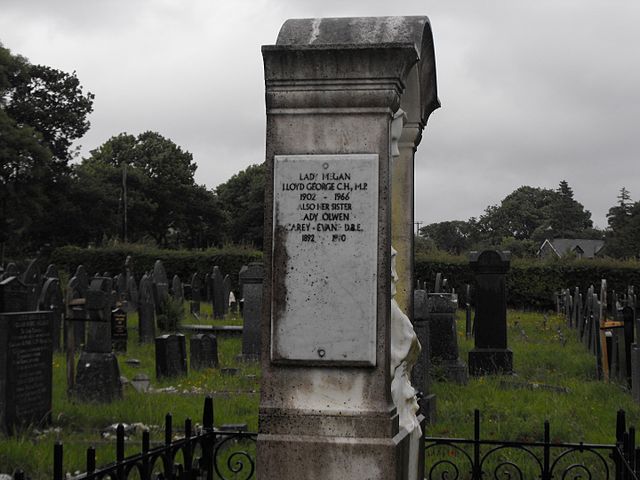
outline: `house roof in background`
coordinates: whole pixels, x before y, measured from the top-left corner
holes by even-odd
[[[593,258],[604,246],[604,240],[594,239],[578,239],[556,238],[551,240],[546,239],[544,243],[549,243],[558,256],[562,256],[569,252],[573,251],[579,247],[582,251],[585,258]]]

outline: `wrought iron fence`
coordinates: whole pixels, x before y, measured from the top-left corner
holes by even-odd
[[[123,425],[118,425],[116,432],[116,461],[96,469],[96,450],[92,447],[88,448],[86,454],[86,472],[79,475],[70,477],[65,475],[62,443],[54,444],[54,463],[53,476],[54,480],[89,480],[108,479],[115,480],[138,479],[142,480],[159,479],[174,479],[183,480],[200,478],[210,480],[247,480],[255,478],[255,449],[257,434],[240,431],[221,431],[214,428],[213,402],[211,397],[207,397],[204,404],[203,425],[199,431],[194,431],[191,420],[186,419],[182,438],[174,438],[171,414],[165,417],[164,444],[152,449],[149,431],[143,431],[141,453],[125,458],[125,430]],[[25,480],[26,476],[21,470],[14,473],[14,480]]]
[[[473,480],[504,479],[521,480],[542,479],[640,480],[640,449],[636,449],[634,428],[626,429],[625,411],[618,411],[615,444],[551,443],[549,422],[544,423],[544,438],[542,442],[525,442],[482,440],[480,433],[480,413],[477,409],[474,413],[474,438],[468,439],[425,437],[424,452],[425,480]],[[190,419],[186,419],[183,434],[174,436],[171,414],[165,417],[164,444],[152,448],[148,430],[142,434],[142,452],[125,458],[125,428],[119,424],[116,433],[116,460],[105,466],[96,469],[96,451],[91,446],[86,453],[86,471],[79,475],[68,477],[64,470],[63,444],[57,443],[54,447],[53,480],[96,480],[100,479],[127,480],[169,479],[246,480],[255,478],[256,470],[255,458],[257,434],[243,431],[222,431],[214,428],[213,398],[207,397],[204,404],[203,426],[195,432]],[[14,473],[14,480],[29,479],[22,470]]]
[[[544,438],[542,442],[523,442],[482,440],[480,436],[480,413],[475,409],[474,416],[474,439],[466,439],[425,437],[425,479],[430,480],[465,480],[512,479],[527,480],[536,478],[541,480],[562,479],[627,480],[638,480],[640,471],[637,467],[636,459],[638,452],[635,447],[635,431],[632,427],[626,432],[624,411],[618,411],[616,430],[616,445],[576,443],[557,443],[551,442],[549,421],[544,423]]]

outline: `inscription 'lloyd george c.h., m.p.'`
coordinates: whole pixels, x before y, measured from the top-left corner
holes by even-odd
[[[274,229],[273,262],[274,286],[272,308],[272,360],[284,362],[309,362],[325,364],[375,365],[375,354],[378,220],[378,154],[361,154],[357,155],[305,155],[275,156],[274,161]]]

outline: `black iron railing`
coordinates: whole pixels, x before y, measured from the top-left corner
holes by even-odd
[[[544,423],[544,438],[542,442],[525,442],[482,440],[480,434],[480,413],[476,409],[474,417],[474,439],[466,439],[425,437],[425,479],[430,480],[460,480],[517,479],[521,480],[538,479],[545,480],[558,479],[637,480],[639,472],[636,468],[635,430],[631,427],[627,432],[625,426],[625,415],[623,411],[618,412],[616,431],[616,445],[576,443],[557,443],[551,442],[549,421]]]
[[[640,476],[640,449],[636,449],[634,428],[626,429],[625,411],[618,411],[615,444],[557,443],[551,441],[549,422],[545,422],[543,442],[531,442],[482,440],[480,433],[480,412],[476,410],[474,416],[474,437],[470,439],[424,437],[425,480],[480,480],[497,479],[528,480],[588,479],[597,480],[638,480]],[[63,444],[57,443],[54,447],[53,480],[136,479],[167,479],[248,480],[256,477],[255,459],[257,434],[240,431],[222,431],[214,428],[213,400],[208,396],[205,400],[202,427],[195,432],[191,420],[186,419],[182,435],[174,435],[171,415],[166,415],[163,444],[152,448],[149,431],[143,432],[141,452],[125,458],[125,428],[119,424],[116,433],[116,460],[105,466],[96,469],[96,451],[91,446],[86,453],[86,472],[69,478],[64,470]],[[14,480],[29,480],[21,470],[14,473]]]
[[[54,457],[53,480],[88,480],[101,479],[124,480],[131,478],[143,480],[158,479],[192,479],[201,478],[209,480],[219,479],[224,480],[238,479],[247,480],[255,477],[255,445],[258,434],[240,431],[221,431],[214,428],[213,402],[211,397],[207,397],[204,404],[203,425],[198,431],[194,431],[191,420],[186,419],[183,434],[175,439],[171,414],[165,417],[164,444],[152,448],[149,431],[145,431],[142,436],[141,453],[125,458],[125,430],[123,425],[118,425],[116,432],[116,461],[96,469],[96,450],[92,447],[88,448],[86,454],[86,472],[76,476],[67,477],[64,468],[63,445],[59,443],[54,444]],[[14,473],[14,480],[25,480],[26,476],[21,470]]]

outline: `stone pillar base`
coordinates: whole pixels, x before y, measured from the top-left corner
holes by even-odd
[[[475,348],[469,352],[469,371],[470,375],[477,376],[495,374],[509,374],[513,373],[513,352],[508,349],[491,349]]]
[[[363,438],[308,435],[262,434],[258,435],[258,443],[261,447],[258,451],[256,470],[259,480],[299,480],[303,478],[307,480],[387,480],[392,479],[403,480],[408,478],[408,461],[410,446],[410,435],[402,428],[394,438]],[[269,472],[269,479],[261,476],[259,472]]]
[[[107,403],[122,398],[122,386],[120,380],[120,375],[117,357],[112,353],[103,353],[87,352],[83,351],[80,356],[77,368],[76,383],[74,388],[74,392],[75,397],[82,401],[102,403]]]

